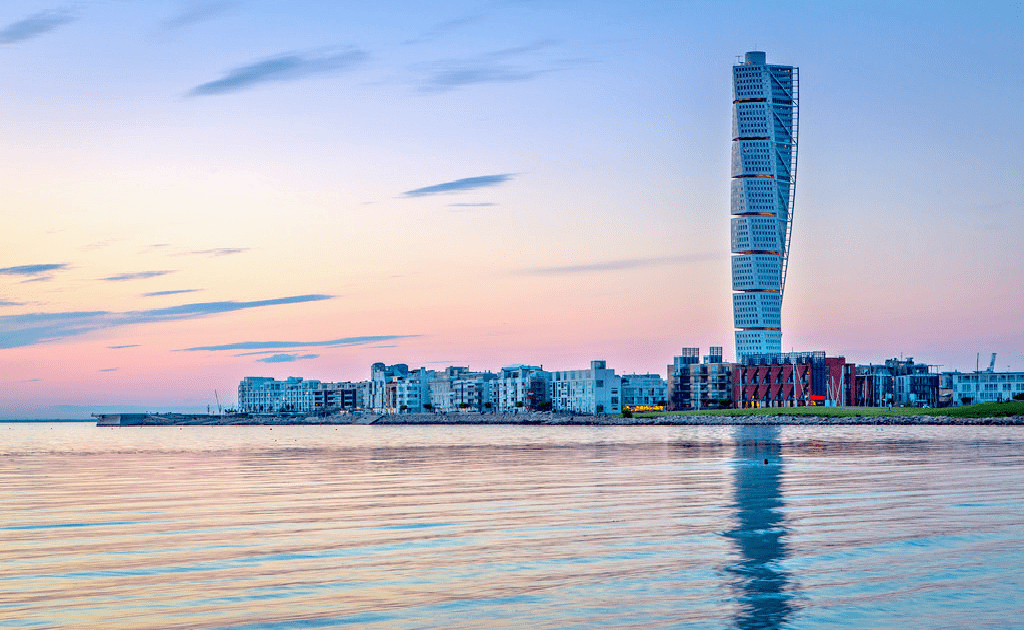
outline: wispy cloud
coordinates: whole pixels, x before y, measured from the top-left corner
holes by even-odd
[[[140,347],[140,344],[129,344],[127,345],[123,345],[109,346],[106,348],[111,349],[123,349]]]
[[[406,197],[417,197],[447,193],[454,193],[499,185],[511,179],[514,174],[496,174],[458,179],[453,181],[411,190],[403,192],[402,195]]]
[[[258,359],[258,361],[266,363],[274,363],[293,362],[298,360],[315,359],[319,357],[319,354],[305,354],[301,355],[286,353],[279,353],[266,358]]]
[[[452,19],[439,23],[428,29],[417,37],[403,42],[406,45],[411,45],[423,43],[431,41],[450,32],[478,22],[487,17],[482,14],[474,14]]]
[[[243,253],[249,250],[251,248],[211,248],[213,249],[196,250],[174,254],[179,256],[190,255],[194,255],[215,257],[231,255]]]
[[[87,311],[48,313],[35,313],[0,316],[0,349],[28,346],[77,336],[97,330],[133,325],[194,319],[212,315],[268,306],[304,303],[332,299],[334,295],[310,294],[255,301],[227,301],[185,304],[176,306],[138,311],[117,312],[103,311]]]
[[[112,368],[100,369],[99,372],[115,372],[119,370],[121,368],[117,367]]]
[[[198,2],[192,4],[174,16],[165,21],[162,26],[170,30],[189,27],[210,19],[226,12],[234,6],[235,2],[219,1],[212,2]]]
[[[448,91],[480,83],[515,82],[530,80],[555,68],[539,60],[528,61],[527,58],[532,54],[553,46],[556,42],[548,39],[528,45],[504,49],[466,58],[441,60],[413,68],[424,76],[419,86],[422,91],[435,92]]]
[[[24,303],[5,300],[0,300],[0,307],[5,306],[19,306],[24,305]]]
[[[281,349],[315,347],[341,347],[354,346],[406,338],[418,337],[420,335],[377,335],[373,336],[363,336],[345,337],[336,339],[320,341],[249,341],[210,346],[202,346],[181,349],[177,351],[221,351],[254,350],[272,351]]]
[[[198,85],[189,92],[187,96],[204,96],[222,94],[248,89],[264,83],[296,80],[318,74],[324,74],[346,70],[365,60],[368,56],[365,51],[353,47],[325,53],[293,53],[280,55],[231,70],[222,78]]]
[[[64,262],[60,264],[36,264],[17,266],[4,268],[0,268],[0,275],[31,276],[39,276],[51,274],[52,272],[66,269],[70,266]]]
[[[31,39],[47,33],[76,19],[75,15],[69,11],[62,10],[39,12],[21,20],[10,24],[0,30],[0,44],[11,44]]]
[[[112,245],[116,241],[112,239],[107,240],[99,241],[81,246],[79,249],[82,251],[91,251],[96,250],[103,249]]]
[[[145,297],[152,297],[172,295],[195,292],[201,291],[201,289],[183,289],[181,290],[170,290],[151,292],[143,293],[142,296]]]
[[[462,202],[449,204],[448,203],[449,207],[464,208],[468,208],[491,207],[499,205],[493,202]]]
[[[310,294],[275,299],[243,302],[231,301],[196,303],[149,310],[125,313],[130,319],[125,323],[142,323],[188,319],[210,315],[266,306],[292,304],[333,299],[334,295]]]
[[[0,349],[27,346],[55,339],[83,334],[101,327],[113,314],[103,311],[77,311],[60,313],[36,313],[0,316]]]
[[[100,280],[115,282],[128,281],[158,277],[173,273],[174,270],[156,270],[152,271],[132,272],[119,274],[103,278]]]
[[[596,273],[620,271],[672,265],[703,262],[716,259],[717,255],[709,254],[695,254],[691,255],[607,260],[583,264],[533,268],[520,270],[516,273],[523,275],[552,276]]]

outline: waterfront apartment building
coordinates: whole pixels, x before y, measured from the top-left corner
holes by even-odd
[[[674,357],[673,364],[668,366],[667,392],[669,409],[674,410],[696,410],[731,406],[733,398],[732,385],[732,376],[733,364],[723,362],[722,347],[713,346],[700,363],[700,349],[696,347],[686,347],[682,349],[681,355]]]
[[[392,387],[389,393],[389,386],[396,378],[409,376],[409,369],[407,364],[386,365],[380,361],[371,365],[371,377],[369,383],[369,395],[368,406],[372,411],[380,413],[397,410],[395,406],[397,400],[395,388]]]
[[[890,406],[938,406],[940,402],[940,375],[930,371],[930,366],[922,363],[915,363],[913,358],[906,359],[889,359],[880,364],[858,365],[856,372],[855,395],[856,405],[863,406],[881,407]]]
[[[504,366],[491,384],[491,405],[494,410],[501,412],[538,409],[546,405],[549,400],[549,390],[551,379],[551,373],[543,370],[542,366],[520,365]]]
[[[305,380],[300,377],[289,377],[282,382],[270,377],[245,377],[240,383],[238,389],[238,411],[256,414],[301,413],[308,414],[360,408],[365,402],[367,389],[363,383],[326,383],[316,380]]]
[[[320,387],[313,392],[313,406],[315,410],[332,412],[346,410],[362,410],[367,408],[369,382],[351,382],[321,383]]]
[[[952,403],[957,406],[1010,400],[1019,395],[1024,395],[1024,372],[998,372],[985,370],[972,373],[965,373],[955,372],[949,373],[952,379]]]
[[[271,377],[245,377],[238,385],[238,410],[246,413],[273,412],[280,408],[281,394],[280,390],[283,385],[277,382]]]
[[[621,379],[613,369],[607,369],[606,361],[596,360],[591,362],[590,368],[585,370],[556,371],[551,373],[550,386],[550,398],[552,410],[586,414],[616,414],[621,412]]]
[[[768,65],[764,51],[746,52],[744,62],[733,67],[732,175],[730,201],[733,307],[737,362],[751,354],[779,353],[781,349],[781,313],[789,256],[796,181],[798,124],[798,69],[792,66]]]
[[[620,376],[621,390],[621,408],[626,409],[631,409],[639,407],[667,406],[667,381],[658,374],[629,374]]]
[[[383,411],[387,413],[405,412],[417,413],[429,410],[426,405],[430,404],[430,394],[431,376],[429,371],[422,367],[404,374],[395,375],[385,386],[385,403]]]
[[[492,372],[471,372],[467,366],[450,366],[443,371],[432,373],[430,384],[430,399],[431,409],[438,412],[475,411],[479,412],[491,407],[491,384],[498,377]]]

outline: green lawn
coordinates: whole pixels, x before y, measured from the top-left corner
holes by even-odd
[[[980,418],[1014,416],[1024,416],[1024,401],[1011,401],[1003,403],[989,403],[960,407],[950,407],[938,409],[924,409],[911,407],[901,408],[848,407],[842,408],[814,407],[778,408],[734,409],[691,411],[645,412],[633,414],[638,417],[655,417],[671,415],[746,416],[752,415],[773,416],[861,417],[926,416],[940,416],[970,418]]]

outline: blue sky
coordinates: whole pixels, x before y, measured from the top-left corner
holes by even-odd
[[[568,370],[602,357],[621,372],[662,371],[682,346],[732,345],[728,212],[731,64],[748,49],[766,50],[769,62],[801,67],[800,156],[795,221],[783,322],[786,349],[821,349],[861,363],[903,355],[954,369],[972,369],[976,353],[1000,352],[997,366],[1024,370],[1024,290],[1020,289],[1024,125],[1014,106],[1022,97],[1020,3],[852,2],[455,2],[83,1],[65,4],[12,0],[0,6],[0,36],[5,194],[0,283],[0,415],[46,414],[55,405],[205,406],[210,390],[232,391],[243,376],[296,374],[328,380],[363,379],[374,360],[424,365],[449,361],[485,369],[522,361]],[[239,346],[254,350],[182,350]]]

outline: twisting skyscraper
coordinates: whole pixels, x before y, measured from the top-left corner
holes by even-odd
[[[798,69],[791,66],[767,65],[764,51],[747,52],[743,63],[733,67],[734,84],[731,201],[731,236],[733,305],[737,361],[750,354],[781,352],[781,309],[787,270],[796,180],[798,113]]]

